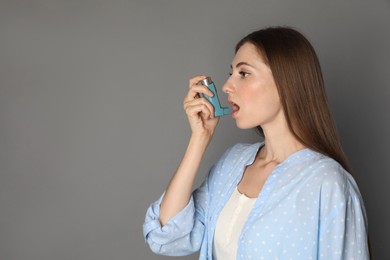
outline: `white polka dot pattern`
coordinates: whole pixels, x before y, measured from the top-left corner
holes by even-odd
[[[242,229],[237,249],[237,259],[353,259],[360,260],[369,259],[366,232],[366,216],[363,203],[357,186],[351,175],[332,159],[308,149],[304,149],[295,153],[276,167],[268,178],[257,200]],[[144,225],[144,236],[153,252],[160,254],[176,256],[189,254],[200,250],[200,259],[212,259],[213,239],[217,218],[242,176],[245,166],[252,163],[261,144],[246,145],[238,144],[228,150],[211,169],[203,184],[194,192],[188,205],[162,228],[159,222],[159,206],[163,196],[148,208]]]

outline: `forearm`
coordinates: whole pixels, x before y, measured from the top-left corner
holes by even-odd
[[[174,176],[168,186],[160,207],[160,219],[161,225],[165,225],[169,220],[179,212],[187,205],[191,195],[194,181],[204,153],[210,141],[210,137],[198,136],[193,135],[190,140],[188,146],[181,162]]]

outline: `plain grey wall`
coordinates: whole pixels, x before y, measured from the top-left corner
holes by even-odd
[[[242,37],[255,29],[271,25],[288,25],[299,29],[311,40],[320,58],[331,104],[344,146],[355,170],[355,176],[365,199],[374,253],[377,259],[389,259],[390,227],[389,183],[390,107],[390,2],[385,0],[314,1],[310,0],[171,1],[38,0],[34,1],[0,0],[0,259],[8,260],[99,259],[167,259],[151,253],[142,238],[142,226],[146,207],[161,194],[172,176],[186,146],[189,131],[181,103],[187,89],[187,81],[190,76],[201,73],[210,74],[219,87],[227,77],[235,43]],[[239,131],[232,120],[225,116],[221,121],[197,180],[198,185],[210,165],[226,148],[237,142],[256,142],[259,138],[254,131]],[[198,259],[196,254],[182,259]]]

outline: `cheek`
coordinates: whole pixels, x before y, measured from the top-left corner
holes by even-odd
[[[280,102],[278,95],[271,91],[265,88],[258,88],[260,89],[256,89],[246,92],[245,95],[246,105],[251,108],[258,111],[259,110],[267,110],[271,109],[281,103]]]
[[[264,93],[253,93],[247,96],[248,104],[247,102],[246,110],[250,116],[250,117],[255,118],[261,121],[270,119],[274,117],[281,111],[282,107],[278,94],[274,91],[264,91]]]

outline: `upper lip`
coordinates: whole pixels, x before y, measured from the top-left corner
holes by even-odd
[[[230,99],[228,99],[228,103],[231,105],[232,105],[236,104]]]

